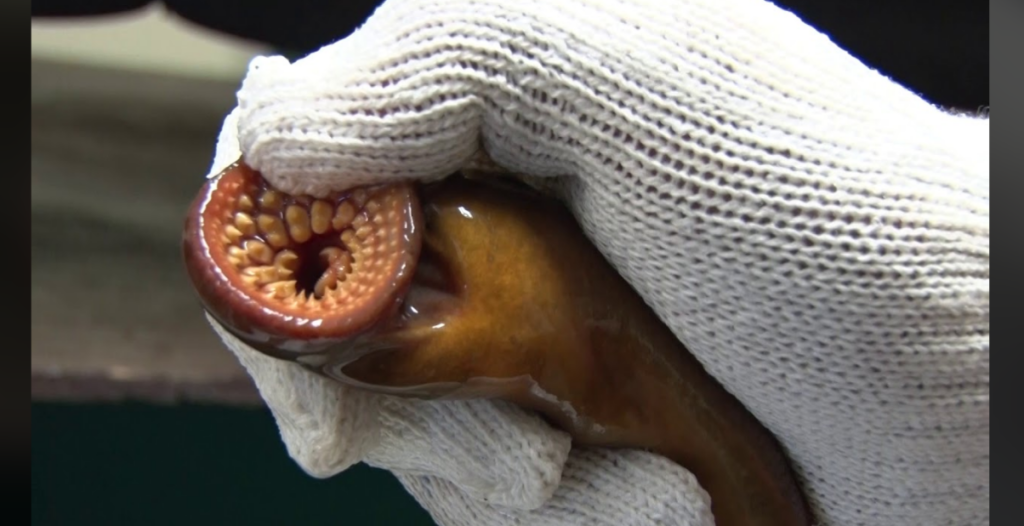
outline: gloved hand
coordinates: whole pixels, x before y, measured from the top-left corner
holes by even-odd
[[[945,113],[861,64],[798,19],[761,0],[389,0],[358,32],[291,65],[279,57],[254,61],[220,137],[213,173],[243,154],[248,162],[284,191],[312,193],[410,177],[435,179],[459,168],[481,149],[510,171],[556,180],[587,234],[704,365],[778,437],[790,454],[821,524],[987,524],[989,519],[989,254],[988,121]],[[569,438],[516,408],[493,402],[418,402],[355,392],[247,348],[220,330],[220,334],[246,367],[273,411],[291,456],[313,475],[329,476],[361,460],[391,470],[442,525],[712,524],[707,497],[685,470],[659,457],[637,451],[570,450]]]

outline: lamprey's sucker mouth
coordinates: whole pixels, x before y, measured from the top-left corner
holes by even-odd
[[[320,198],[287,195],[272,188],[258,173],[239,162],[205,184],[191,207],[185,226],[183,250],[188,273],[210,317],[257,352],[299,363],[316,373],[357,388],[399,396],[423,398],[489,398],[509,401],[539,414],[571,434],[576,445],[641,448],[663,455],[690,470],[710,496],[716,523],[721,526],[809,526],[812,517],[784,450],[772,434],[711,376],[588,239],[567,209],[556,201],[519,186],[455,176],[430,184],[393,184],[358,188]]]
[[[270,343],[291,340],[333,340],[346,338],[365,330],[392,313],[399,305],[411,279],[422,244],[420,207],[413,185],[403,184],[368,187],[333,193],[322,199],[289,195],[273,189],[257,172],[239,162],[207,182],[195,199],[186,220],[183,243],[186,268],[208,312],[238,335]]]

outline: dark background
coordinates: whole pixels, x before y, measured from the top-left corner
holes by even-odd
[[[989,2],[956,0],[780,0],[773,2],[794,12],[808,23],[829,35],[837,43],[862,60],[939,105],[974,111],[989,104]],[[181,17],[208,28],[272,45],[278,49],[303,54],[346,36],[363,22],[380,2],[376,0],[164,0],[163,4]],[[32,16],[62,16],[113,13],[141,7],[152,3],[144,0],[33,0]]]
[[[269,412],[197,405],[165,406],[129,403],[114,405],[32,404],[31,480],[32,525],[135,525],[158,526],[209,525],[352,525],[391,524],[413,526],[434,524],[428,516],[388,472],[359,465],[332,479],[320,480],[307,476],[286,454]]]
[[[388,473],[361,466],[325,482],[307,477],[286,455],[268,411],[191,405],[162,406],[141,404],[71,405],[34,403],[32,409],[32,512],[35,525],[95,524],[99,525],[262,524],[338,525],[391,524],[432,524],[427,516]],[[843,1],[786,0],[776,3],[791,9],[855,55],[936,104],[968,111],[980,111],[989,105],[988,2],[871,0]],[[347,35],[365,19],[377,1],[332,1],[182,0],[163,2],[168,8],[194,23],[249,39],[264,42],[291,55],[300,55]],[[141,7],[149,2],[125,0],[83,2],[79,0],[43,1],[32,2],[32,16],[97,15]]]

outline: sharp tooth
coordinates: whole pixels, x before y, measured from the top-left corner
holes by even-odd
[[[349,202],[345,201],[338,206],[332,221],[332,225],[335,230],[341,230],[349,226],[355,217],[356,211],[355,207]]]
[[[266,289],[270,291],[275,298],[279,299],[283,299],[295,296],[296,292],[296,281],[292,280],[287,281],[280,281],[266,285]]]
[[[225,233],[229,241],[236,243],[243,237],[243,233],[236,227],[232,225],[228,225],[225,229]]]
[[[275,248],[281,248],[288,245],[288,236],[284,224],[280,218],[265,214],[261,214],[257,219],[260,230],[264,233],[268,242]]]
[[[337,281],[337,275],[333,269],[328,269],[317,281],[314,287],[314,293],[315,297],[320,298],[324,296],[328,288],[333,287]]]
[[[240,212],[235,215],[235,226],[246,236],[253,236],[257,234],[256,226],[251,216],[244,212]]]
[[[339,272],[344,273],[350,271],[352,259],[352,254],[348,252],[345,252],[331,262],[331,266],[338,270]]]
[[[331,205],[325,201],[321,200],[316,200],[311,207],[311,227],[313,231],[318,234],[323,234],[331,227],[332,211]]]
[[[299,243],[303,243],[309,240],[312,236],[312,231],[310,227],[310,217],[306,209],[298,205],[291,205],[286,209],[285,216],[292,239]]]
[[[345,255],[345,251],[337,247],[327,247],[322,250],[319,254],[321,261],[324,265],[331,265],[335,261]]]
[[[337,262],[337,267],[341,275],[341,279],[345,279],[347,275],[351,274],[352,270],[353,259],[352,254],[346,253],[344,258]]]
[[[244,194],[239,197],[237,202],[237,206],[240,210],[247,211],[251,211],[254,207],[253,201],[249,195]]]
[[[268,264],[272,262],[274,257],[274,251],[263,242],[255,240],[250,240],[245,243],[246,252],[253,260],[263,264]]]
[[[277,271],[275,267],[271,266],[257,266],[255,267],[247,267],[242,271],[243,277],[248,276],[254,277],[256,280],[256,284],[261,285],[278,281]]]
[[[241,248],[236,246],[230,246],[227,251],[229,260],[237,267],[245,266],[249,264],[249,258],[247,252]]]
[[[272,190],[267,190],[260,198],[260,202],[261,208],[270,211],[275,211],[279,210],[283,204],[283,195],[279,192]]]
[[[347,229],[341,233],[340,238],[342,242],[345,246],[351,250],[356,247],[357,241],[354,233],[351,229]]]
[[[289,250],[285,250],[277,254],[277,255],[274,259],[274,265],[278,270],[279,276],[283,278],[290,277],[298,268],[299,260],[297,254]]]

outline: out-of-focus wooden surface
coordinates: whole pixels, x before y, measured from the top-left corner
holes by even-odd
[[[210,163],[220,122],[233,105],[237,84],[158,76],[34,61],[32,69],[32,234],[32,398],[39,400],[89,401],[127,399],[168,402],[183,400],[255,405],[261,402],[250,379],[208,327],[179,260],[180,232],[185,209],[202,182]]]

